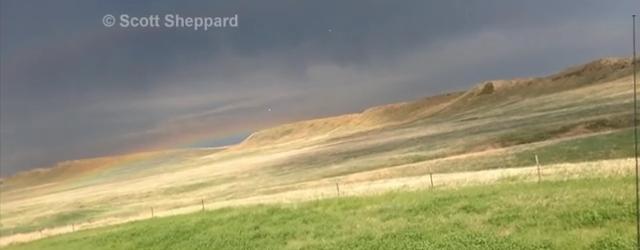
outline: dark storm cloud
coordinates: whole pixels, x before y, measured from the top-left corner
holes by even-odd
[[[9,0],[0,2],[0,37],[1,127],[0,166],[4,175],[62,160],[153,148],[174,147],[195,140],[246,132],[285,121],[355,111],[371,105],[420,97],[444,91],[464,88],[480,80],[550,73],[562,67],[598,57],[627,54],[628,23],[631,10],[639,10],[638,3],[631,1],[399,1],[156,1],[152,3],[137,1],[54,1]],[[238,14],[240,27],[200,32],[183,29],[141,29],[105,28],[101,23],[104,14],[139,16],[170,13],[186,16],[224,16]]]

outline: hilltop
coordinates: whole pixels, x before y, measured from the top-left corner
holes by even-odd
[[[309,140],[336,137],[376,129],[381,127],[401,124],[440,115],[446,112],[464,111],[463,109],[483,105],[508,101],[513,102],[520,99],[575,89],[595,84],[599,84],[630,75],[632,71],[631,58],[603,58],[582,65],[574,66],[552,75],[536,78],[524,78],[505,80],[492,80],[483,82],[466,91],[449,93],[428,97],[415,101],[398,103],[369,108],[364,112],[291,123],[256,132],[249,136],[240,146],[260,146],[291,142],[297,140]]]

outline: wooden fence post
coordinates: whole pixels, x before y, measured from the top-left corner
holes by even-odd
[[[202,198],[201,202],[202,206],[202,211],[204,211],[205,210],[204,205],[204,201]]]
[[[430,186],[432,190],[434,186],[433,181],[433,174],[431,170],[431,169],[430,167],[429,175],[430,181]]]
[[[542,182],[541,181],[541,169],[539,161],[539,158],[537,154],[536,153],[535,158],[537,169],[538,183]]]
[[[337,195],[339,198],[340,194],[339,183],[336,182],[336,187]]]

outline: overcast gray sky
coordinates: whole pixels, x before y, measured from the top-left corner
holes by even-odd
[[[157,149],[217,145],[236,140],[249,132],[284,122],[357,111],[370,106],[413,99],[447,91],[464,89],[482,80],[542,75],[603,56],[630,56],[631,13],[640,11],[640,0],[516,1],[511,0],[459,1],[332,1],[152,1],[67,1],[2,0],[0,4],[0,174],[5,176],[21,170],[47,166],[64,160]],[[101,20],[105,14],[137,16],[175,14],[183,16],[230,16],[238,13],[240,27],[197,31],[186,29],[104,27]]]

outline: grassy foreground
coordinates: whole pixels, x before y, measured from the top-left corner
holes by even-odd
[[[457,189],[407,192],[395,192],[371,197],[346,197],[294,204],[254,206],[222,209],[186,215],[158,218],[57,236],[27,243],[10,246],[5,249],[631,249],[635,247],[633,179],[629,177],[608,177],[534,183],[499,183],[494,185],[465,187]]]

